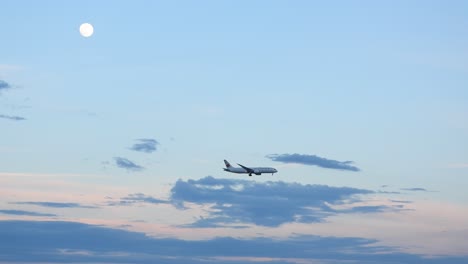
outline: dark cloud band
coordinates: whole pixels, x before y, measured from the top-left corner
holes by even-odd
[[[183,207],[185,202],[200,204],[213,204],[211,213],[209,217],[200,219],[190,226],[205,227],[214,227],[226,224],[237,224],[244,223],[266,226],[277,226],[290,222],[320,222],[329,216],[337,213],[358,212],[379,212],[385,209],[384,206],[380,207],[356,208],[338,212],[329,206],[335,204],[351,203],[360,200],[355,195],[370,194],[374,191],[345,187],[334,187],[323,185],[313,185],[296,183],[276,182],[268,182],[264,183],[244,180],[218,179],[211,177],[206,177],[198,180],[177,181],[171,192],[171,200],[176,206]]]
[[[29,211],[17,210],[0,210],[0,214],[14,215],[21,216],[32,216],[49,217],[53,217],[57,215],[45,213],[41,213]]]
[[[13,202],[9,204],[28,205],[34,205],[43,207],[58,208],[96,208],[98,207],[92,206],[90,206],[82,205],[78,203],[74,203],[56,202],[36,202],[29,201],[25,202]]]
[[[142,193],[136,193],[134,194],[130,194],[127,196],[122,198],[118,201],[117,202],[113,201],[108,202],[109,207],[110,206],[127,206],[141,203],[160,204],[166,204],[170,203],[169,201],[158,199],[151,196],[146,195]]]
[[[361,171],[358,167],[351,165],[354,162],[350,161],[340,161],[323,158],[315,155],[293,154],[273,154],[265,156],[274,161],[286,163],[293,163],[307,165],[316,166],[324,168],[341,170],[356,171]]]
[[[398,248],[391,248],[377,245],[378,240],[355,237],[298,236],[284,239],[261,238],[242,239],[227,237],[221,237],[205,240],[185,240],[173,238],[162,238],[150,237],[143,233],[126,231],[121,229],[110,228],[73,222],[19,221],[0,221],[0,256],[5,263],[108,263],[134,263],[147,264],[152,263],[175,264],[190,263],[195,264],[210,263],[247,264],[260,263],[254,258],[260,259],[269,258],[268,263],[404,263],[412,264],[419,263],[435,264],[450,263],[456,264],[467,263],[468,257],[434,256],[428,258],[422,255],[404,253],[398,252]],[[233,258],[244,258],[234,262]]]
[[[401,188],[401,190],[408,191],[414,191],[427,192],[428,190],[424,188],[421,188],[417,187],[415,188]]]

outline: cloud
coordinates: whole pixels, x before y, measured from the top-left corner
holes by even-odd
[[[15,121],[21,121],[26,120],[26,118],[18,116],[13,116],[0,114],[0,118],[7,119]]]
[[[407,204],[414,203],[412,201],[404,200],[390,200],[391,202],[396,203],[403,203]]]
[[[429,191],[423,188],[401,188],[401,190],[410,191],[418,191],[427,192]]]
[[[401,194],[401,192],[391,191],[378,191],[378,193],[383,194]]]
[[[265,156],[274,161],[286,163],[293,163],[306,165],[317,166],[324,168],[333,169],[353,171],[360,171],[360,169],[356,167],[351,165],[354,162],[350,161],[340,161],[332,160],[324,158],[314,155],[306,155],[300,154],[294,153],[296,154],[272,154]]]
[[[0,80],[0,93],[3,90],[7,90],[13,87],[8,83],[2,80]]]
[[[114,157],[116,164],[119,168],[122,168],[133,171],[139,171],[144,169],[145,168],[141,166],[136,164],[133,162],[125,158],[119,157]]]
[[[34,205],[43,207],[60,208],[98,208],[94,206],[89,206],[83,205],[76,203],[55,202],[33,202],[30,201],[26,202],[13,202],[9,204],[28,205]]]
[[[352,207],[349,211],[349,212],[358,213],[369,213],[384,212],[389,210],[389,207],[387,206],[382,205],[379,205],[375,206],[360,206]]]
[[[52,217],[57,216],[53,214],[41,213],[33,212],[29,211],[17,210],[0,210],[0,214],[14,215],[27,216],[39,216],[48,217]]]
[[[178,180],[171,190],[171,200],[176,206],[183,207],[185,202],[207,205],[211,205],[212,210],[209,217],[201,219],[189,226],[200,227],[215,227],[226,224],[252,223],[263,226],[277,226],[290,222],[300,222],[305,223],[322,221],[327,217],[338,213],[357,212],[380,212],[385,208],[381,206],[364,208],[357,207],[341,211],[333,209],[333,205],[351,204],[361,200],[355,195],[362,195],[375,193],[369,190],[346,187],[334,187],[323,185],[315,185],[295,183],[277,182],[259,182],[244,180],[218,179],[209,176],[198,180]]]
[[[133,194],[130,194],[127,196],[120,199],[120,201],[116,202],[112,201],[108,202],[108,205],[113,206],[119,205],[121,206],[132,205],[138,203],[162,204],[166,204],[170,203],[169,201],[158,199],[151,196],[148,196],[142,193],[137,193]]]
[[[135,143],[130,149],[135,151],[149,153],[156,151],[157,147],[159,144],[155,139],[138,139],[137,141],[141,142],[139,143]]]
[[[446,256],[426,258],[420,255],[401,253],[397,249],[376,245],[377,240],[354,237],[297,236],[284,239],[273,239],[261,237],[250,239],[238,239],[230,237],[222,237],[206,240],[185,240],[170,238],[162,238],[150,237],[142,233],[73,222],[21,221],[0,221],[0,255],[3,261],[10,263],[68,263],[72,262],[81,263],[136,263],[145,264],[150,263],[173,264],[190,263],[194,264],[209,263],[227,263],[232,264],[265,262],[266,263],[383,263],[426,263],[430,264],[449,263],[467,263],[467,256],[453,257]]]

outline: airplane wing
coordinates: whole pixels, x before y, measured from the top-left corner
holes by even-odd
[[[237,164],[244,169],[249,173],[254,173],[254,170],[250,168],[244,166],[240,164]]]

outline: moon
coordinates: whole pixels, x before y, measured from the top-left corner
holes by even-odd
[[[84,37],[89,37],[93,34],[94,30],[93,26],[89,23],[84,23],[80,25],[79,30],[80,34]]]

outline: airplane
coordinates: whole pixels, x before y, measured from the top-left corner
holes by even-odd
[[[245,174],[249,174],[249,176],[252,176],[252,174],[259,175],[263,173],[271,173],[272,175],[278,171],[274,168],[268,167],[251,167],[253,168],[246,167],[240,164],[237,164],[241,167],[240,168],[234,167],[226,160],[224,160],[226,167],[227,168],[223,168],[224,170],[225,171],[233,173]]]

